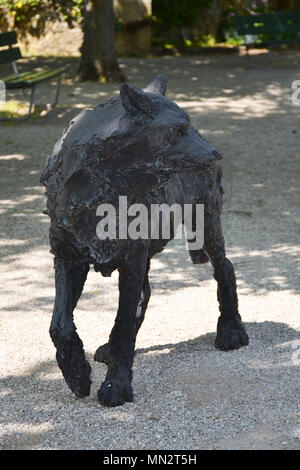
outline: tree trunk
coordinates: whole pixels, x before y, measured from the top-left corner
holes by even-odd
[[[77,75],[80,80],[97,80],[102,79],[106,81],[115,81],[120,82],[125,81],[124,75],[119,67],[115,43],[115,21],[113,4],[113,0],[85,0],[83,24],[83,31],[84,37],[81,49],[81,59]]]

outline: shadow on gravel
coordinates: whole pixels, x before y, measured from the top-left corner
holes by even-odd
[[[265,346],[269,344],[270,346],[279,345],[287,341],[291,341],[296,339],[300,339],[300,332],[290,327],[284,323],[268,321],[251,323],[243,322],[250,339],[250,347],[241,348],[240,351],[252,350],[251,344],[253,340],[257,341]],[[214,348],[214,340],[217,333],[208,333],[199,337],[178,343],[171,343],[160,345],[151,346],[147,348],[142,348],[136,349],[136,355],[142,355],[151,352],[169,350],[167,354],[171,356],[182,352],[205,351],[215,351],[216,355],[218,353],[226,355],[234,354],[238,354],[238,351],[221,352]]]
[[[282,376],[289,370],[296,372],[300,367],[292,361],[293,341],[299,338],[299,333],[285,323],[263,322],[245,324],[251,339],[249,347],[227,353],[215,350],[213,346],[215,333],[209,333],[188,341],[153,346],[137,349],[134,368],[135,398],[133,412],[138,415],[140,410],[151,408],[152,398],[157,394],[166,395],[166,402],[171,399],[168,395],[174,391],[184,396],[187,409],[198,410],[215,402],[217,408],[220,400],[226,404],[228,400],[241,404],[246,395],[252,394],[255,401],[258,389],[269,398],[260,383],[272,387],[275,395]],[[89,447],[92,443],[84,442],[85,429],[90,420],[97,419],[107,436],[114,431],[114,409],[109,410],[100,406],[96,398],[96,390],[104,378],[106,366],[92,361],[93,352],[88,352],[87,357],[93,367],[92,379],[94,384],[90,398],[77,399],[69,390],[62,377],[57,378],[58,367],[55,361],[41,362],[22,376],[8,376],[0,380],[0,405],[3,423],[9,430],[2,438],[1,449],[31,449],[35,447],[62,445],[66,448],[72,448],[72,436],[67,436],[64,430],[65,419],[82,433],[82,448]],[[270,348],[277,354],[282,353],[282,357],[274,367],[269,354],[261,358],[261,352]],[[256,384],[247,382],[248,373],[253,378],[253,370],[257,376]],[[17,425],[19,429],[23,426],[30,426],[30,432],[13,431]],[[285,382],[279,387],[286,386],[289,393],[297,393]],[[128,404],[118,410],[128,411]],[[125,439],[128,425],[124,422]],[[240,368],[230,366],[238,363]],[[13,406],[13,417],[10,413]],[[222,408],[218,414],[222,416]],[[111,419],[112,427],[108,426]],[[283,353],[289,351],[288,356]]]

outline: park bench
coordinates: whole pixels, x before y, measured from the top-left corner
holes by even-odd
[[[20,119],[25,120],[30,118],[33,109],[36,86],[44,82],[52,80],[57,78],[57,85],[55,95],[55,99],[51,107],[54,108],[58,102],[59,98],[61,78],[63,73],[66,71],[66,68],[58,68],[52,69],[48,68],[37,72],[30,71],[30,72],[19,73],[16,62],[17,60],[22,58],[22,57],[19,47],[13,47],[13,45],[17,43],[17,37],[15,32],[7,32],[3,33],[0,33],[0,47],[7,46],[9,47],[0,51],[0,65],[5,64],[12,64],[14,74],[0,79],[5,83],[6,90],[14,90],[21,89],[29,104],[28,114],[25,117],[13,119]],[[11,118],[0,119],[1,120],[10,120]]]
[[[269,49],[268,62],[270,62],[271,51],[274,46],[278,46],[284,44],[300,44],[300,11],[292,11],[288,12],[276,12],[257,15],[250,15],[236,16],[234,19],[234,26],[235,30],[239,36],[243,36],[245,41],[244,46],[246,46],[248,63],[250,64],[250,60],[249,49],[252,47],[266,47]]]

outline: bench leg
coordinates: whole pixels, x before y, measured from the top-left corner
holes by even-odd
[[[34,107],[35,88],[35,86],[33,86],[31,90],[31,92],[29,104],[29,112],[26,118],[25,119],[25,120],[30,118],[32,113],[32,111]]]
[[[57,83],[57,85],[55,97],[54,103],[52,105],[52,109],[54,109],[57,104],[59,100],[60,93],[61,87],[61,76],[59,76]]]
[[[61,76],[58,77],[57,85],[55,93],[55,97],[54,101],[51,105],[51,108],[54,109],[57,104],[59,100],[61,85]],[[27,100],[30,102],[31,110],[33,107],[34,93],[34,89],[32,89],[32,92],[29,98],[28,95],[24,89],[23,90],[23,94],[26,100]],[[31,112],[30,113],[31,115]]]
[[[249,45],[246,44],[246,50],[247,64],[250,69],[252,65],[251,63],[249,51]]]
[[[23,89],[23,93],[26,98],[29,102],[29,107],[27,115],[25,117],[9,118],[0,118],[1,123],[2,122],[11,121],[25,121],[29,119],[30,119],[34,107],[35,87],[34,85],[31,89],[30,97],[27,96],[24,90]]]
[[[271,63],[271,58],[272,46],[270,45],[268,49],[268,52],[267,65],[270,65]]]

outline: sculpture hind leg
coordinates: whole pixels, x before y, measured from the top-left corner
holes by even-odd
[[[150,267],[150,258],[148,261],[140,300],[137,308],[135,326],[135,338],[143,322],[148,304],[151,294],[151,292],[148,274]],[[110,350],[110,343],[108,342],[97,349],[94,355],[94,360],[108,365],[111,359]]]
[[[145,316],[145,314],[151,294],[151,290],[150,286],[148,272],[149,274],[150,265],[150,261],[148,258],[148,262],[146,270],[141,297],[138,306],[136,314],[136,331],[135,335],[137,336],[137,334],[144,320]]]
[[[204,264],[208,262],[209,262],[209,258],[203,249],[199,249],[201,250],[189,250],[189,253],[193,264]]]
[[[221,314],[218,320],[217,330],[217,334],[215,342],[215,347],[223,351],[236,349],[248,345],[249,341],[248,336],[241,321],[241,317],[238,311],[238,301],[236,291],[236,280],[233,265],[225,256],[219,256],[212,252],[210,252],[211,259],[214,269],[214,276],[218,284],[218,291],[217,291]]]
[[[57,350],[56,356],[58,364],[68,385],[73,392],[79,397],[87,396],[90,392],[90,379],[91,367],[85,358],[85,354],[83,348],[83,343],[76,332],[76,328],[73,321],[73,312],[80,296],[89,270],[89,265],[76,260],[69,259],[67,260],[56,256],[55,261],[55,278],[56,296],[52,320],[50,328],[50,335]]]

